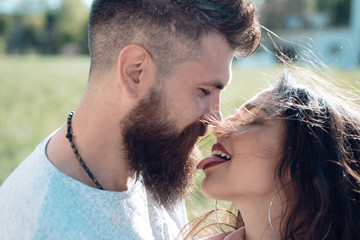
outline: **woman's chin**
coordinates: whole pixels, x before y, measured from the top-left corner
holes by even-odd
[[[220,193],[215,190],[215,188],[210,185],[206,183],[206,177],[205,177],[201,185],[201,191],[205,197],[216,200],[224,200],[224,196]]]

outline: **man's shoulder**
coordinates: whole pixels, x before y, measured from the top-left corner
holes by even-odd
[[[28,190],[33,188],[44,183],[43,179],[44,180],[50,176],[48,176],[49,172],[50,164],[46,159],[45,150],[46,145],[49,139],[47,138],[42,141],[28,157],[15,169],[5,181],[2,185],[0,189],[0,195],[4,195],[8,196],[13,193],[22,193],[24,194],[30,192],[26,190]]]
[[[46,162],[45,149],[48,138],[47,138],[38,145],[35,149],[11,174],[5,181],[0,188],[0,208],[2,209],[2,213],[0,217],[0,238],[7,237],[6,239],[13,234],[19,234],[19,226],[22,226],[21,235],[25,239],[31,237],[32,233],[29,229],[33,229],[35,225],[42,206],[43,198],[47,189],[46,185],[51,180],[51,171],[48,171],[51,167],[50,163]]]
[[[0,218],[0,239],[37,239],[50,238],[63,239],[75,237],[79,239],[96,239],[106,236],[110,238],[133,239],[172,239],[166,237],[178,232],[186,220],[186,212],[183,204],[171,211],[160,210],[154,211],[154,203],[149,198],[143,185],[140,181],[130,190],[122,193],[105,191],[95,189],[73,179],[61,172],[47,159],[45,152],[46,145],[48,140],[46,138],[18,167],[4,183],[0,189],[0,207],[2,211]]]

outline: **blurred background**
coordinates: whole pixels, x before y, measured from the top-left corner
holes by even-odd
[[[0,181],[0,185],[24,158],[33,150],[40,141],[64,123],[69,112],[75,109],[86,86],[90,61],[87,46],[87,21],[91,0],[0,0]],[[330,68],[325,70],[326,76],[334,79],[344,86],[359,88],[360,72],[359,68],[360,50],[360,0],[254,0],[259,9],[259,19],[263,26],[262,41],[263,47],[255,54],[245,59],[235,60],[233,66],[233,80],[222,95],[222,109],[224,116],[233,114],[236,108],[246,100],[275,80],[282,68],[276,57],[280,51],[284,53],[295,62],[304,65],[314,65],[317,71],[322,71],[324,64]],[[212,208],[213,201],[205,199],[197,188],[187,202],[190,219]],[[213,141],[210,137],[200,142],[204,156],[208,154]],[[201,183],[202,173],[197,173],[197,186]]]

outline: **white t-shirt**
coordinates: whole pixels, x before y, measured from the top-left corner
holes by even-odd
[[[174,239],[187,220],[185,206],[184,204],[177,206],[174,211],[170,211],[156,204],[147,193],[140,180],[127,192],[115,192],[96,189],[82,183],[66,175],[57,169],[48,159],[45,153],[46,146],[50,138],[50,136],[40,143],[31,155],[26,158],[0,187],[0,239],[37,239],[119,239]]]

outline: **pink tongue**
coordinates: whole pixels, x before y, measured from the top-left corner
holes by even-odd
[[[217,162],[212,162],[204,166],[203,170],[207,168],[212,167],[223,163],[226,161],[215,161]]]

